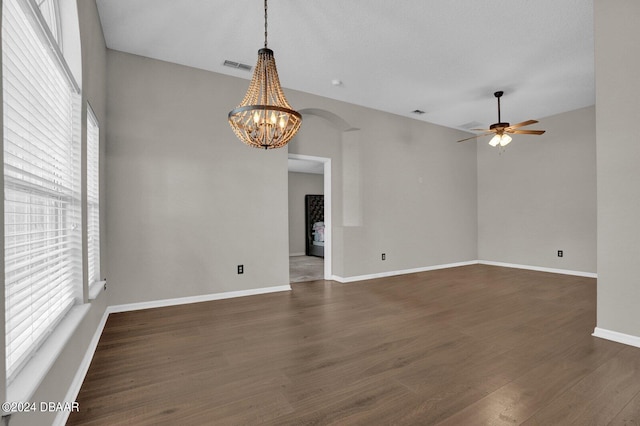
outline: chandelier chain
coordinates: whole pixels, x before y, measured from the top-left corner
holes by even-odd
[[[265,30],[264,34],[265,38],[264,47],[267,48],[267,0],[264,0],[264,10],[265,26]]]

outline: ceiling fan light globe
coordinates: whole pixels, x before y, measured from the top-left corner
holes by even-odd
[[[496,135],[489,141],[489,145],[493,147],[496,147],[500,142],[500,135]]]
[[[502,136],[500,142],[500,146],[504,147],[512,141],[512,139],[509,135],[505,134],[503,135]]]

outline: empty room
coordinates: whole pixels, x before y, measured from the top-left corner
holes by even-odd
[[[71,425],[640,425],[640,132],[640,80],[640,3],[633,0],[340,1],[248,0],[2,0],[2,7],[3,251],[4,349],[2,425]]]

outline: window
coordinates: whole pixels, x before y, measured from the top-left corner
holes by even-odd
[[[90,285],[100,281],[100,245],[99,212],[99,125],[91,107],[87,104],[87,224],[88,246],[88,281]]]
[[[81,296],[82,260],[80,217],[80,157],[79,118],[79,91],[54,41],[34,0],[4,0],[3,5],[2,48],[3,59],[4,151],[5,270],[6,348],[7,376],[9,382]]]

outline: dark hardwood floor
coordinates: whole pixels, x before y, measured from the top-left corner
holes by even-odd
[[[324,281],[292,285],[294,291],[110,315],[78,399],[80,412],[71,414],[68,425],[242,425],[247,424],[300,425],[349,424],[376,425],[640,425],[640,349],[592,337],[595,321],[596,279],[479,265],[462,267],[346,284]]]

